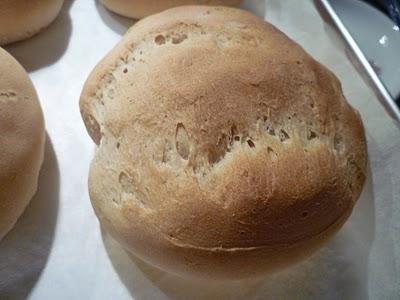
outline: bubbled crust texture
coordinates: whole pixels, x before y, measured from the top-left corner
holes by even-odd
[[[99,146],[90,170],[89,187],[91,200],[102,225],[130,250],[143,259],[159,267],[180,274],[221,278],[237,278],[257,275],[284,266],[310,254],[338,230],[350,214],[365,181],[367,153],[363,126],[359,115],[345,100],[339,82],[333,74],[313,59],[299,46],[274,27],[251,14],[237,9],[193,6],[173,9],[147,18],[133,26],[123,39],[93,71],[85,85],[81,99],[81,111],[91,137]]]
[[[5,45],[14,42],[29,38],[40,31],[42,29],[48,26],[56,17],[60,11],[64,0],[0,0],[0,45]]]
[[[24,69],[7,52],[0,48],[0,240],[11,229],[29,202],[36,191],[39,171],[43,160],[44,144],[44,123],[41,109],[33,86]]]
[[[185,5],[218,5],[233,6],[238,5],[243,1],[239,0],[101,0],[102,3],[109,9],[114,12],[124,16],[137,19],[162,11],[173,7]]]

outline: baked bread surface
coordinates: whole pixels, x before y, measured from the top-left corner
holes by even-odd
[[[0,240],[12,228],[36,192],[39,172],[43,159],[45,132],[42,111],[34,88],[26,72],[15,59],[0,47]]]
[[[5,45],[14,42],[26,39],[34,35],[50,24],[58,15],[62,7],[64,0],[0,0],[0,45]]]
[[[102,226],[130,251],[151,264],[178,274],[214,278],[238,278],[257,275],[283,267],[311,254],[338,230],[349,216],[361,192],[366,175],[367,156],[364,130],[359,114],[347,102],[343,95],[340,83],[335,75],[311,57],[298,45],[272,25],[245,11],[231,8],[192,6],[171,9],[138,22],[128,32],[117,46],[96,67],[85,84],[80,103],[81,112],[88,131],[98,148],[90,169],[89,188],[92,203]]]
[[[233,6],[238,5],[243,1],[239,0],[100,0],[107,8],[116,13],[124,16],[132,18],[139,19],[144,17],[173,7],[185,5],[218,5]]]

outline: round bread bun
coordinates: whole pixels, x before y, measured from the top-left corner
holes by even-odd
[[[26,39],[34,35],[47,26],[57,17],[62,7],[64,0],[0,0],[0,45],[5,45],[14,42]]]
[[[243,0],[100,0],[108,9],[116,13],[129,18],[139,19],[144,17],[173,7],[185,5],[219,5],[232,6],[239,5]]]
[[[43,160],[45,133],[42,111],[33,85],[26,72],[18,62],[4,50],[0,47],[0,171],[0,240],[12,228],[36,192],[39,172]]]
[[[363,125],[359,115],[347,102],[343,95],[340,83],[335,75],[307,54],[302,48],[273,26],[246,11],[233,8],[190,6],[171,9],[149,17],[135,24],[117,45],[92,72],[84,87],[80,102],[81,112],[88,131],[98,148],[90,169],[89,182],[90,198],[102,226],[127,249],[142,259],[159,268],[184,276],[231,279],[255,276],[284,267],[309,255],[317,249],[339,229],[350,215],[365,182],[367,155]]]

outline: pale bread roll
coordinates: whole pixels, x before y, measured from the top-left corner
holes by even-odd
[[[45,133],[43,116],[36,92],[26,72],[16,60],[0,47],[0,240],[12,228],[36,192],[39,172],[43,160]]]
[[[219,5],[232,6],[239,5],[243,0],[100,0],[108,9],[114,12],[123,16],[138,19],[173,7],[185,5]]]
[[[136,23],[118,44],[93,71],[85,84],[80,103],[82,115],[89,133],[98,146],[90,171],[89,186],[91,201],[102,226],[132,253],[157,267],[180,275],[208,278],[240,278],[259,275],[289,265],[313,253],[339,229],[349,216],[361,192],[366,176],[367,152],[363,126],[359,115],[347,102],[343,95],[340,83],[335,75],[307,54],[302,48],[273,26],[246,11],[230,8],[193,6],[176,8],[154,15]]]
[[[26,39],[34,35],[47,26],[57,17],[62,7],[64,0],[0,0],[0,45],[5,45],[14,42]]]

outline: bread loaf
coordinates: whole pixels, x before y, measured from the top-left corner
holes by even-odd
[[[302,48],[273,26],[248,12],[232,8],[193,6],[174,8],[142,20],[135,24],[112,51],[96,67],[85,84],[80,101],[81,112],[88,131],[98,148],[90,169],[89,186],[91,201],[102,226],[132,253],[153,265],[180,275],[210,278],[239,278],[255,276],[281,268],[310,255],[338,231],[349,216],[361,192],[366,176],[367,151],[363,125],[359,115],[344,98],[340,83],[335,75],[305,52]]]
[[[42,112],[35,90],[26,72],[15,59],[0,47],[0,240],[11,229],[26,207],[36,192],[39,172],[43,160],[45,133]]]
[[[0,0],[0,45],[3,45],[29,38],[50,24],[56,17],[60,11],[64,0]]]
[[[137,19],[174,7],[184,5],[193,5],[197,4],[206,5],[219,5],[232,6],[240,4],[241,0],[101,0],[102,3],[110,10],[118,14],[128,17]]]

